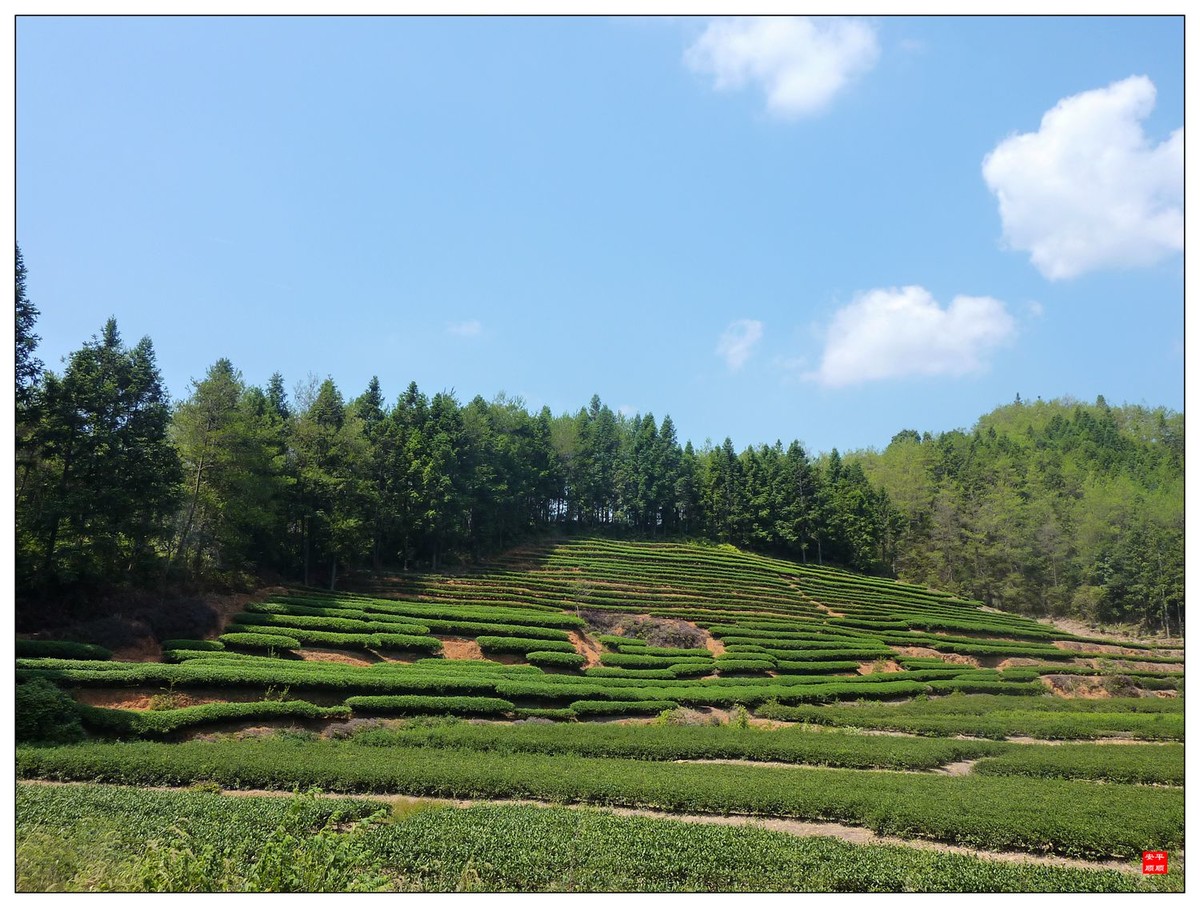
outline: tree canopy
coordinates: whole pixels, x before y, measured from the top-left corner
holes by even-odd
[[[212,582],[272,574],[335,587],[344,570],[427,567],[478,559],[537,533],[577,531],[702,538],[790,558],[925,583],[1013,611],[1065,614],[1179,629],[1183,620],[1183,415],[1165,410],[1070,401],[1012,403],[983,416],[972,429],[933,434],[902,429],[884,450],[810,455],[799,440],[736,449],[731,438],[698,448],[680,441],[670,415],[616,413],[596,395],[575,413],[529,412],[523,401],[502,395],[460,403],[450,392],[428,396],[412,383],[389,404],[377,377],[349,401],[332,378],[307,378],[289,394],[278,371],[263,388],[248,386],[233,363],[221,357],[174,406],[167,398],[149,337],[127,347],[113,319],[69,358],[60,376],[34,359],[36,314],[25,293],[26,271],[17,250],[17,577],[21,591],[90,583]]]

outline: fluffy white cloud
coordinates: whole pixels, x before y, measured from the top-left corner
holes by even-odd
[[[1015,335],[1015,323],[1002,302],[989,297],[957,296],[946,309],[941,308],[928,291],[918,285],[901,288],[874,289],[860,295],[836,313],[826,336],[826,345],[819,369],[808,377],[827,387],[841,387],[870,381],[911,376],[959,376],[985,368],[984,354]]]
[[[763,323],[757,320],[740,319],[731,323],[719,337],[715,352],[724,359],[730,371],[739,371],[749,358],[755,345],[761,340],[763,333]]]
[[[983,161],[983,177],[998,199],[1005,241],[1012,248],[1029,252],[1033,263],[1048,280],[1066,279],[1101,268],[1145,266],[1183,249],[1183,201],[1184,155],[1182,128],[1158,145],[1152,145],[1140,125],[1154,107],[1157,90],[1147,77],[1137,76],[1064,99],[1044,115],[1038,132],[1015,135],[1001,142]]]
[[[453,335],[461,337],[475,337],[481,334],[483,330],[483,326],[481,322],[477,320],[470,320],[466,321],[450,323],[447,326],[447,332]]]
[[[711,23],[697,41],[685,52],[685,63],[694,71],[712,76],[716,90],[740,89],[749,83],[757,84],[765,92],[768,110],[777,117],[792,118],[820,113],[851,79],[873,68],[880,52],[874,28],[864,20],[770,17],[718,20]]]

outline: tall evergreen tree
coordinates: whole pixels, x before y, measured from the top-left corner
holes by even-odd
[[[143,338],[132,350],[123,345],[114,319],[109,319],[101,335],[70,356],[63,378],[47,374],[42,418],[35,439],[45,462],[43,501],[38,518],[41,580],[47,582],[70,579],[115,580],[145,570],[167,533],[167,519],[178,501],[181,473],[178,456],[167,438],[170,411],[149,338]]]
[[[32,422],[31,411],[42,371],[42,364],[34,354],[40,338],[33,332],[39,311],[27,297],[26,287],[27,273],[19,245],[15,251],[15,354],[16,412],[18,429]]]

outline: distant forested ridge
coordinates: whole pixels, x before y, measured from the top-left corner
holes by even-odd
[[[16,288],[16,571],[18,598],[119,585],[140,586],[243,584],[266,574],[334,587],[342,570],[430,567],[475,560],[534,535],[558,530],[707,539],[795,559],[924,582],[1016,611],[1066,613],[1177,628],[1183,617],[1183,416],[1165,411],[1056,403],[1016,404],[986,415],[972,433],[899,434],[883,453],[811,456],[798,441],[750,446],[681,444],[669,416],[617,414],[596,397],[575,413],[528,412],[522,401],[501,396],[462,403],[446,392],[428,396],[412,383],[390,403],[377,379],[348,400],[332,379],[302,381],[290,396],[278,372],[263,388],[248,385],[231,362],[219,358],[178,403],[169,402],[149,337],[129,347],[112,318],[54,374],[35,359],[37,310],[26,296],[24,267],[18,248]]]
[[[983,416],[972,430],[929,435],[910,430],[898,433],[884,451],[848,455],[904,516],[892,570],[902,578],[974,597],[997,607],[1040,614],[1074,614],[1104,621],[1131,621],[1178,629],[1183,619],[1184,571],[1184,414],[1138,406],[1110,407],[1101,396],[1093,405],[1066,400],[1012,403]]]

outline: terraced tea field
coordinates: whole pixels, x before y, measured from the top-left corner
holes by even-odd
[[[21,640],[16,663],[19,687],[51,703],[55,687],[69,693],[84,741],[18,747],[18,885],[24,888],[538,890],[1179,891],[1183,885],[1183,652],[1177,646],[1072,634],[929,589],[710,546],[586,539],[517,549],[485,568],[446,574],[381,577],[354,593],[279,591],[233,616],[217,639],[167,641],[160,662],[121,662],[94,648]],[[303,852],[290,876],[279,865],[267,827]],[[288,813],[268,794],[314,789],[343,799],[300,798]],[[1142,851],[1168,851],[1169,874],[1142,875]],[[44,855],[69,840],[91,843],[47,872]],[[167,858],[146,864],[146,842],[172,839]],[[171,839],[171,817],[190,816],[190,838]],[[255,798],[229,799],[223,790],[257,791]]]

